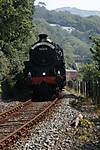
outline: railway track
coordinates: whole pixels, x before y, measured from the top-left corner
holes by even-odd
[[[9,149],[10,145],[14,144],[17,140],[26,135],[29,129],[31,129],[33,125],[38,123],[41,119],[43,119],[48,112],[49,112],[50,108],[52,108],[57,101],[58,99],[56,98],[55,100],[51,102],[52,101],[44,102],[31,102],[31,100],[28,101],[11,109],[11,110],[5,112],[0,115],[1,119],[0,124],[0,150],[3,150],[7,148]]]
[[[2,123],[8,119],[13,116],[22,109],[27,106],[31,103],[31,99],[29,100],[24,103],[19,104],[15,106],[12,108],[11,108],[4,112],[0,113],[0,123]]]

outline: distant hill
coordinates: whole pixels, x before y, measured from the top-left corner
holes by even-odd
[[[61,11],[65,12],[66,11],[70,12],[72,14],[78,15],[82,17],[95,16],[99,16],[100,18],[100,11],[95,11],[81,10],[74,7],[73,8],[69,7],[63,7],[61,8],[57,8],[56,10],[57,12]]]
[[[90,34],[96,34],[94,33],[100,34],[100,18],[99,16],[95,16],[81,17],[78,15],[71,14],[70,12],[66,11],[67,12],[61,11],[58,12],[54,10],[50,11],[48,10],[44,7],[36,6],[38,7],[35,7],[34,19],[35,18],[41,18],[45,19],[48,23],[53,24],[57,24],[61,26],[70,27],[76,28],[74,29],[81,31],[79,32],[84,32],[84,33],[88,32]]]
[[[35,8],[35,12],[33,17],[33,21],[37,29],[38,33],[47,33],[52,40],[53,42],[57,43],[64,49],[66,64],[71,65],[76,57],[81,58],[89,58],[91,57],[90,48],[92,43],[91,42],[89,38],[89,36],[94,35],[99,35],[100,33],[100,18],[99,16],[95,16],[81,17],[78,15],[71,14],[70,12],[66,11],[67,12],[58,11],[58,12],[54,10],[50,11],[48,10],[44,7],[36,6]]]

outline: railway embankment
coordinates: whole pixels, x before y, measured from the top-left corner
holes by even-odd
[[[99,150],[100,148],[100,122],[99,113],[96,112],[96,106],[88,103],[88,104],[82,99],[75,97],[69,93],[66,93],[63,98],[59,100],[59,101],[54,108],[46,118],[38,123],[37,125],[30,130],[27,136],[23,138],[10,148],[10,150]],[[73,126],[72,127],[72,123],[75,118],[79,113],[82,114],[83,118],[80,121],[77,127]]]

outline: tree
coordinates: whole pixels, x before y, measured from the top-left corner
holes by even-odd
[[[47,5],[43,2],[39,2],[38,5],[44,7]]]
[[[93,64],[88,64],[82,65],[79,69],[80,77],[79,78],[84,81],[96,81],[98,78],[98,71],[96,70],[95,63],[91,63]]]
[[[100,37],[96,37],[93,36],[89,38],[93,41],[93,44],[91,48],[90,49],[91,52],[93,56],[93,58],[96,63],[96,67],[100,72]]]
[[[4,60],[8,60],[5,62],[9,62],[9,69],[6,67],[2,68],[8,71],[4,71],[7,73],[6,75],[16,71],[17,73],[22,67],[22,61],[24,61],[26,55],[26,51],[25,50],[28,44],[29,40],[32,36],[33,32],[33,27],[32,18],[34,10],[34,0],[0,0],[0,50],[3,57],[1,58],[0,56],[0,62],[4,62]],[[1,69],[2,67],[1,65],[0,68],[0,74],[5,74],[1,72],[5,72]],[[6,66],[5,64],[4,66]]]
[[[93,63],[89,64],[87,64],[81,67],[80,70],[81,76],[84,81],[95,81],[100,80],[100,38],[99,37],[95,37],[93,36],[89,38],[93,41],[93,44],[91,48],[90,49],[91,52],[93,56]]]

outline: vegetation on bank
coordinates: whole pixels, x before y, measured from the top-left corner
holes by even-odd
[[[92,36],[89,38],[91,39],[93,43],[90,49],[90,50],[92,54],[92,58],[93,62],[92,63],[81,66],[80,71],[82,80],[85,81],[96,81],[100,82],[100,37],[96,37]]]
[[[8,80],[7,82],[10,84],[14,84],[15,82],[14,80],[15,76],[23,70],[23,62],[28,58],[29,46],[30,44],[36,40],[36,32],[32,21],[32,17],[34,12],[34,0],[23,0],[19,1],[13,0],[1,0],[0,3],[0,83],[6,80]]]
[[[0,67],[0,80],[2,80],[9,75],[13,75],[21,71],[23,67],[23,62],[28,56],[28,48],[31,41],[33,39],[32,43],[35,39],[35,34],[32,33],[35,33],[32,21],[32,18],[34,10],[34,0],[28,0],[30,1],[24,0],[20,1],[12,0],[1,0],[0,3]]]

